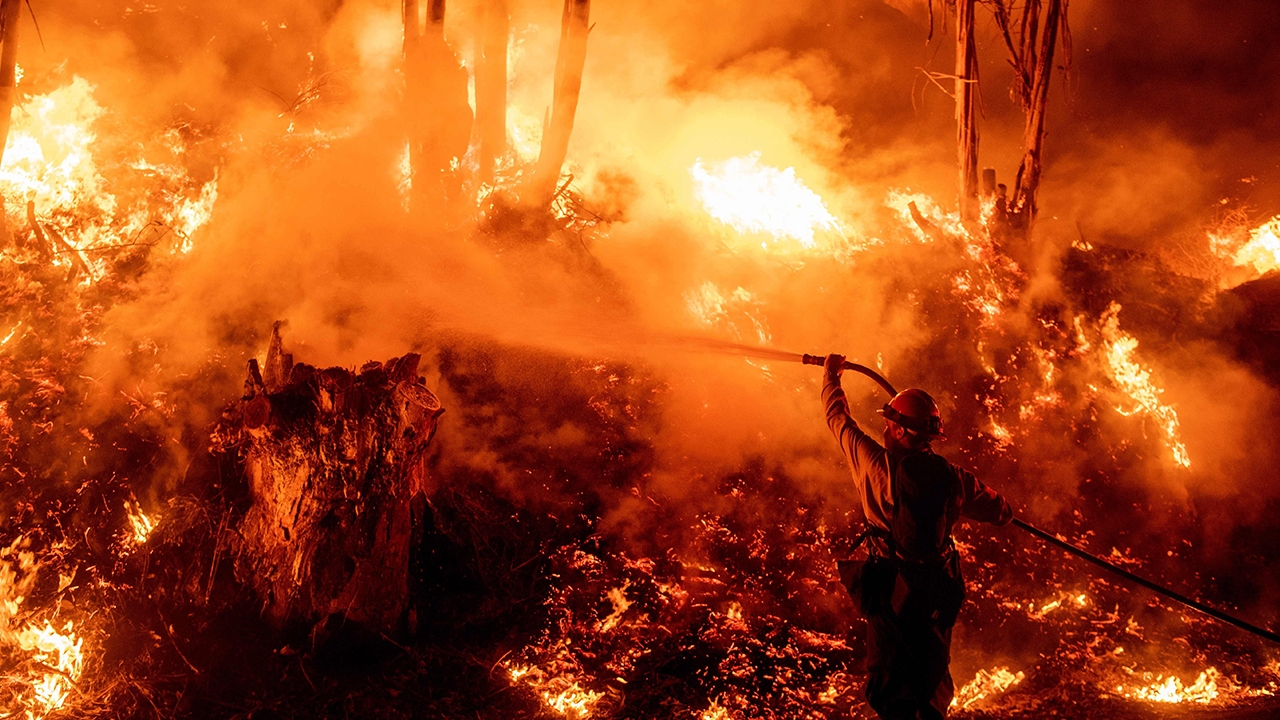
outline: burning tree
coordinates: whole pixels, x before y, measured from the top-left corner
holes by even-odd
[[[977,0],[956,0],[956,64],[954,84],[960,176],[960,211],[966,222],[975,223],[980,215],[979,196],[991,198],[995,201],[994,225],[998,233],[1025,237],[1029,235],[1038,209],[1037,197],[1043,166],[1043,151],[1049,91],[1059,46],[1068,65],[1070,61],[1070,34],[1066,0],[1030,0],[1019,5],[1010,0],[990,0],[993,15],[1005,44],[1014,74],[1010,95],[1024,112],[1023,158],[1017,171],[1012,196],[1007,195],[1006,185],[996,183],[995,170],[984,170],[981,187],[979,183],[979,150],[978,61],[975,27]]]
[[[1236,506],[1181,486],[1195,504],[1151,490],[1212,465],[1160,347],[1168,336],[1215,338],[1193,298],[1218,297],[1218,279],[1196,283],[1140,258],[1086,245],[1065,251],[1060,296],[1036,295],[1019,263],[972,218],[903,189],[876,194],[865,218],[850,214],[840,181],[752,150],[688,159],[654,193],[681,241],[646,247],[667,269],[650,285],[625,282],[651,259],[614,244],[598,260],[578,234],[592,227],[659,236],[589,212],[593,202],[563,188],[590,27],[589,2],[563,4],[552,110],[536,167],[505,175],[508,3],[485,1],[477,47],[475,133],[466,105],[466,74],[443,36],[444,2],[402,3],[404,94],[381,121],[296,132],[294,116],[263,125],[302,150],[284,162],[228,128],[150,127],[136,139],[118,128],[83,78],[26,93],[0,173],[9,212],[29,220],[0,256],[0,476],[8,512],[0,545],[0,642],[7,715],[374,717],[823,718],[859,716],[863,631],[837,578],[834,560],[851,552],[859,514],[829,447],[814,441],[816,385],[779,345],[849,337],[844,306],[858,297],[893,322],[855,326],[881,344],[862,358],[900,383],[939,387],[961,460],[1021,499],[1025,515],[1118,564],[1246,614],[1266,612],[1275,523],[1255,521],[1226,538],[1212,520]],[[1280,688],[1280,666],[1264,647],[1075,566],[1020,536],[959,533],[973,596],[959,627],[957,716],[1149,716],[1174,703],[1270,713]],[[1065,34],[1065,2],[995,6],[1028,111],[1027,156],[1008,207],[1016,218],[1034,218],[1049,80]],[[976,3],[960,0],[956,88],[965,203],[977,196]],[[1223,234],[1212,262],[1259,275],[1273,266],[1276,222]],[[467,219],[500,186],[531,223],[460,222],[465,240],[423,231],[423,207]],[[369,136],[380,149],[407,137],[415,206],[401,219],[387,158],[364,158]],[[186,346],[150,334],[153,317],[177,297],[209,326]],[[550,277],[563,280],[571,311],[526,315],[493,299],[512,285],[519,304],[536,304]],[[270,319],[296,309],[312,336],[291,349],[352,367],[295,362]],[[519,332],[442,330],[452,313],[511,314]],[[350,244],[306,221],[353,196]],[[743,353],[723,362],[672,360],[676,346]],[[696,339],[676,342],[639,322],[655,314]],[[219,160],[197,172],[188,151],[210,136]],[[250,300],[221,307],[220,288],[245,282]],[[327,191],[297,205],[293,180]],[[1156,300],[1124,283],[1148,271]],[[308,262],[323,267],[305,283],[289,281]],[[278,226],[243,219],[277,212]],[[217,280],[186,287],[212,266]],[[221,244],[235,261],[214,264]]]

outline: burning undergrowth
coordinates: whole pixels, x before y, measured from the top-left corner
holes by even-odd
[[[10,227],[0,258],[0,496],[9,510],[0,541],[0,645],[4,714],[40,716],[360,716],[702,718],[861,717],[862,631],[833,564],[850,553],[860,522],[845,473],[818,419],[817,380],[803,368],[757,358],[697,362],[636,342],[523,346],[424,322],[416,344],[427,379],[397,363],[301,371],[287,399],[296,417],[323,416],[345,389],[394,377],[396,390],[376,393],[387,421],[365,435],[356,419],[325,417],[314,432],[343,443],[296,441],[371,472],[396,464],[399,445],[367,439],[399,431],[402,394],[429,384],[447,410],[416,480],[408,607],[380,632],[333,641],[263,620],[265,600],[243,573],[253,494],[238,444],[249,408],[280,410],[262,381],[237,401],[246,361],[268,348],[269,299],[224,322],[203,361],[169,369],[173,348],[111,326],[111,311],[181,279],[221,196],[213,131],[176,123],[139,144],[112,141],[119,124],[80,78],[33,88],[0,171]],[[941,399],[955,441],[943,451],[1010,496],[1022,515],[1144,575],[1263,621],[1275,606],[1277,499],[1251,464],[1275,460],[1268,445],[1231,455],[1278,424],[1271,406],[1218,414],[1211,397],[1229,390],[1268,398],[1272,389],[1225,357],[1257,358],[1246,331],[1264,310],[1276,225],[1232,218],[1182,273],[1163,257],[1081,241],[1057,256],[986,221],[966,223],[921,193],[890,190],[876,211],[855,219],[807,185],[801,173],[754,152],[676,168],[699,218],[679,221],[663,257],[682,255],[656,301],[645,296],[644,254],[621,241],[671,228],[630,222],[626,174],[558,178],[545,213],[519,205],[520,160],[502,157],[495,186],[469,182],[466,159],[449,167],[451,241],[496,262],[494,287],[510,281],[521,300],[563,294],[614,319],[679,313],[662,324],[731,344],[854,343],[899,386],[924,385]],[[1272,710],[1280,684],[1276,655],[1246,637],[1077,566],[1012,530],[960,530],[971,595],[957,630],[956,713],[975,717],[1156,716],[1166,704]],[[302,145],[270,171],[302,170],[359,129],[300,138],[289,123],[286,146]],[[407,172],[386,229],[422,219]],[[520,265],[544,263],[583,281],[552,289]],[[869,339],[855,338],[830,305],[850,300]],[[326,316],[343,333],[359,332],[356,302]],[[359,507],[363,485],[334,475],[343,508]],[[1225,449],[1205,426],[1218,421],[1242,434]],[[125,384],[104,381],[103,364],[124,366]],[[725,376],[723,385],[698,386],[697,371]],[[778,413],[741,410],[767,397]],[[868,409],[880,400],[846,382]],[[706,233],[710,250],[682,237]]]

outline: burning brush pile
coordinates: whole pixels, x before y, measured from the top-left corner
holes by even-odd
[[[62,68],[23,79],[0,171],[5,221],[0,258],[0,689],[0,716],[79,717],[816,718],[872,717],[861,696],[866,632],[835,572],[861,532],[860,506],[820,417],[817,376],[778,349],[830,342],[904,386],[926,387],[939,398],[953,439],[941,451],[1011,498],[1019,516],[1134,572],[1264,625],[1275,617],[1280,502],[1273,493],[1250,500],[1216,486],[1250,463],[1216,447],[1209,396],[1223,388],[1265,391],[1277,385],[1280,223],[1237,211],[1186,242],[1147,254],[1081,238],[1043,267],[1041,247],[1009,228],[1003,198],[985,192],[973,218],[908,188],[881,188],[865,215],[848,214],[794,168],[770,164],[762,151],[691,158],[657,194],[715,261],[668,267],[687,248],[642,246],[628,216],[628,182],[609,167],[580,182],[564,162],[582,70],[589,2],[566,2],[554,98],[538,153],[518,144],[530,126],[513,106],[517,127],[466,132],[470,70],[478,125],[496,90],[474,66],[413,88],[443,52],[443,5],[406,2],[387,57],[404,59],[404,102],[458,101],[393,128],[335,111],[306,132],[299,117],[340,80],[314,72],[266,141],[189,123],[140,130],[99,102],[96,86]],[[1164,717],[1175,707],[1266,717],[1280,708],[1280,654],[1262,641],[1089,568],[1013,529],[961,526],[957,535],[970,593],[955,633],[957,717]],[[216,316],[197,363],[136,317],[173,300],[201,306],[215,289],[184,287],[228,204],[228,166],[241,171],[229,234],[260,228],[242,217],[270,213],[249,201],[265,183],[284,199],[311,192],[328,156],[379,154],[381,205],[349,222],[361,248],[340,247],[325,282],[396,276],[392,305],[419,293],[445,304],[459,287],[536,303],[552,296],[590,310],[513,317],[563,320],[573,343],[479,319],[450,328],[445,308],[390,341],[361,344],[362,305],[338,294],[294,304],[261,299]],[[466,250],[439,263],[449,281],[480,267],[493,277],[435,292],[394,274],[418,255],[384,249],[424,228]],[[232,285],[280,259],[258,247],[212,286]],[[878,388],[845,379],[859,421],[873,429]],[[1227,418],[1251,439],[1280,425],[1273,407]],[[662,254],[660,302],[627,273]],[[323,263],[309,236],[286,267]],[[294,332],[276,311],[324,315]],[[386,28],[371,20],[361,46],[386,46]],[[830,316],[845,301],[878,321]],[[580,329],[605,318],[625,341]],[[324,199],[358,215],[364,195]],[[500,37],[476,55],[507,53],[505,15]],[[845,334],[855,321],[885,347]],[[242,169],[267,157],[267,180]],[[777,412],[747,408],[769,396]]]

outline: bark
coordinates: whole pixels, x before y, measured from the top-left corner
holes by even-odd
[[[260,597],[266,619],[281,629],[310,629],[314,640],[320,642],[336,627],[345,626],[391,637],[402,636],[410,623],[410,552],[421,523],[424,487],[423,455],[433,435],[442,407],[417,374],[419,356],[411,354],[382,363],[369,362],[357,373],[344,368],[321,369],[294,363],[281,347],[277,325],[264,374],[251,359],[245,397],[226,413],[215,435],[215,448],[239,450],[252,502],[239,525],[241,543],[236,572]]]
[[[1037,199],[1038,188],[1042,172],[1042,162],[1048,94],[1051,81],[1055,53],[1063,17],[1065,0],[1048,0],[1035,53],[1035,61],[1029,74],[1028,99],[1024,132],[1024,156],[1018,172],[1018,181],[1015,193],[1014,204],[1029,231],[1038,210]],[[1036,38],[1034,31],[1030,37]]]
[[[981,213],[978,198],[978,171],[979,133],[977,113],[977,97],[978,68],[974,30],[975,0],[957,0],[955,88],[957,123],[957,144],[959,156],[959,177],[961,217],[967,222],[976,221]]]
[[[538,163],[526,198],[535,208],[546,208],[552,203],[567,152],[579,98],[586,56],[590,0],[565,0],[562,18],[562,31],[557,58],[552,111],[550,121],[543,135]]]
[[[454,160],[465,155],[471,132],[472,116],[468,98],[468,75],[444,38],[445,5],[443,0],[429,0],[426,27],[420,29],[417,17],[419,3],[415,0],[404,0],[402,7],[405,26],[404,58],[405,66],[405,120],[407,129],[414,204],[429,211],[440,206],[446,198],[457,193],[461,183],[452,169]]]
[[[21,0],[0,0],[0,162],[2,162],[9,132],[16,88],[16,62],[18,30],[21,6]],[[0,244],[8,244],[9,236],[7,217],[2,198],[0,198]]]
[[[476,86],[476,121],[479,137],[479,178],[481,182],[492,182],[495,163],[506,151],[507,61],[507,52],[509,32],[508,0],[488,0],[484,5],[484,13],[482,41],[478,45],[475,80]]]
[[[402,7],[404,30],[404,40],[403,51],[406,57],[410,55],[415,51],[418,44],[420,33],[418,18],[418,0],[403,0]]]

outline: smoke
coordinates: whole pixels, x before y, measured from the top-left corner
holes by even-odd
[[[923,74],[950,72],[949,26],[930,33],[920,3],[594,3],[586,72],[568,160],[575,190],[606,222],[585,237],[537,243],[477,233],[468,211],[428,218],[405,210],[398,3],[367,0],[343,3],[170,4],[70,3],[39,12],[46,51],[34,52],[34,28],[24,19],[23,65],[33,79],[82,75],[98,86],[100,102],[143,143],[150,128],[180,125],[194,136],[194,171],[219,176],[219,201],[189,256],[157,265],[105,319],[104,342],[90,373],[108,389],[169,387],[214,363],[206,394],[235,398],[243,361],[263,352],[270,321],[287,318],[286,345],[303,362],[351,366],[416,350],[426,353],[447,408],[434,467],[445,477],[484,476],[531,502],[551,490],[527,482],[530,468],[552,456],[574,473],[617,472],[601,503],[606,526],[637,537],[649,531],[636,517],[649,501],[696,511],[715,506],[718,479],[752,462],[783,471],[801,491],[829,498],[835,515],[854,508],[847,476],[820,416],[817,369],[796,364],[692,353],[660,339],[689,333],[801,352],[837,351],[883,370],[898,386],[925,385],[940,399],[956,440],[947,454],[984,465],[1020,505],[1048,517],[1070,509],[1083,484],[1108,473],[1134,483],[1133,495],[1184,510],[1209,497],[1215,509],[1202,522],[1207,536],[1232,522],[1226,496],[1246,490],[1276,496],[1254,464],[1275,455],[1264,438],[1276,419],[1274,389],[1215,344],[1201,321],[1188,343],[1169,337],[1170,315],[1144,306],[1159,279],[1136,277],[1131,263],[1100,253],[1080,259],[1068,248],[1079,239],[1154,257],[1169,237],[1196,231],[1221,196],[1275,213],[1273,69],[1280,54],[1265,40],[1280,20],[1264,2],[1126,8],[1122,19],[1108,3],[1073,2],[1073,81],[1053,85],[1041,230],[1035,247],[1007,249],[1023,264],[1023,293],[990,328],[954,289],[965,250],[922,242],[883,202],[890,188],[925,192],[947,207],[955,200],[953,105]],[[1002,374],[1037,372],[1021,347],[1052,322],[1065,360],[1074,317],[1093,324],[1112,299],[1179,413],[1194,468],[1180,475],[1159,457],[1161,442],[1144,420],[1116,417],[1110,398],[1067,398],[1067,410],[1098,421],[1087,433],[1069,416],[1015,441],[1024,469],[996,447],[990,418],[1017,415],[1017,397],[995,410],[980,403]],[[842,229],[819,237],[814,252],[776,238],[747,237],[711,219],[699,203],[689,168],[754,154],[769,167],[788,169],[823,201]],[[560,13],[555,3],[514,3],[509,122],[516,153],[531,158],[549,102]],[[1021,116],[1005,95],[1009,77],[994,26],[982,26],[983,160],[1010,183],[1020,158]],[[640,459],[603,468],[585,462],[604,442],[564,399],[589,401],[612,376],[634,378],[609,401],[636,413],[602,420]],[[463,64],[471,65],[476,8],[451,3],[445,34]],[[1203,318],[1204,291],[1178,286],[1155,297],[1183,318]],[[879,389],[849,379],[858,419],[874,432]],[[504,416],[466,411],[479,376]],[[157,348],[157,366],[138,367],[141,346]],[[1256,398],[1244,407],[1220,402],[1232,396]],[[1088,386],[1083,368],[1070,386]]]

